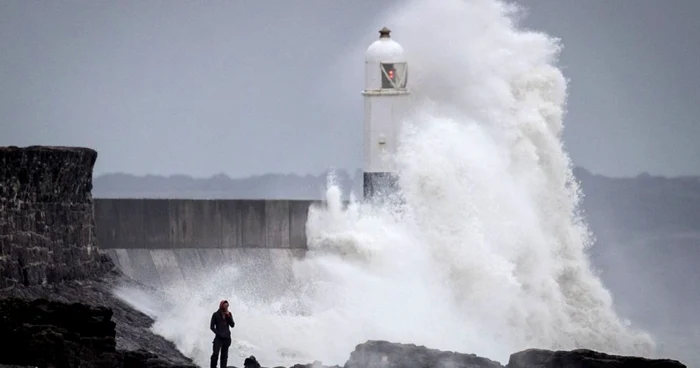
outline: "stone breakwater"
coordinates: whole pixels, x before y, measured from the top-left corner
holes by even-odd
[[[48,284],[71,280],[97,279],[114,266],[105,255],[99,252],[96,242],[92,195],[92,172],[98,153],[90,148],[52,147],[33,146],[24,148],[12,147],[0,147],[0,289],[20,285],[27,286]]]

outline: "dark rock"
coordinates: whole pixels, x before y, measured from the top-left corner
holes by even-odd
[[[246,358],[245,358],[243,366],[245,368],[261,368],[261,366],[259,362],[257,361],[256,357],[252,355]]]
[[[112,319],[116,324],[116,348],[122,350],[134,350],[145,349],[159,356],[164,360],[174,365],[189,365],[193,364],[191,360],[178,351],[174,344],[161,336],[154,334],[150,329],[153,323],[151,318],[122,301],[111,292],[120,275],[109,275],[98,281],[73,281],[50,285],[27,287],[19,286],[6,291],[8,297],[14,297],[29,301],[40,298],[56,301],[68,304],[75,303],[81,303],[95,307],[108,306],[112,312]]]
[[[436,350],[412,344],[401,344],[382,341],[370,341],[356,346],[349,359],[345,364],[343,368],[367,368],[371,367],[396,368],[426,368],[430,367],[459,368],[503,368],[503,366],[498,362],[472,354],[466,354]]]
[[[589,350],[582,349],[570,351],[553,351],[537,349],[531,349],[512,354],[508,364],[504,367],[498,362],[472,354],[466,354],[436,350],[410,344],[401,344],[382,341],[369,341],[363,344],[358,345],[343,368],[365,368],[376,367],[388,368],[392,367],[413,368],[443,367],[456,368],[464,367],[477,368],[577,368],[591,367],[602,368],[632,368],[643,367],[666,368],[685,368],[685,365],[675,360],[663,359],[648,359],[640,357],[611,355]],[[293,368],[310,367],[312,365],[298,365]]]
[[[78,303],[69,304],[41,299],[30,301],[14,298],[0,299],[0,334],[3,340],[3,354],[0,354],[0,364],[23,366],[68,368],[77,367],[114,368],[131,367],[154,368],[179,367],[194,368],[194,365],[174,365],[159,358],[154,354],[143,350],[131,351],[121,351],[116,349],[116,335],[115,324],[111,319],[113,313],[111,309],[102,307],[94,307]]]
[[[197,368],[191,364],[172,364],[160,358],[156,355],[140,348],[139,350],[123,352],[123,368],[130,368]]]
[[[7,364],[43,367],[47,366],[66,367],[88,366],[111,367],[118,367],[120,358],[115,348],[115,324],[111,319],[112,311],[105,308],[94,308],[80,304],[66,304],[39,299],[29,302],[13,298],[0,300],[0,334],[6,342],[3,347],[6,352],[0,356],[0,362]]]
[[[600,368],[635,368],[639,367],[670,368],[685,368],[685,365],[675,360],[665,359],[649,359],[640,357],[611,355],[590,350],[585,349],[581,349],[570,351],[554,351],[538,349],[528,349],[511,355],[506,368],[556,368],[560,367],[575,368],[593,367]]]
[[[33,146],[24,148],[12,147],[0,147],[0,289],[21,285],[27,286],[56,283],[69,280],[97,279],[114,268],[114,264],[98,249],[94,226],[92,190],[92,172],[98,153],[90,148],[50,147]]]
[[[336,365],[334,366],[327,366],[323,365],[321,361],[315,361],[315,362],[307,364],[296,364],[290,367],[291,368],[339,368],[341,367]]]

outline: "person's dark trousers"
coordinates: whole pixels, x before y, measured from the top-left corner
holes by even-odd
[[[228,355],[228,351],[231,344],[231,339],[222,339],[218,337],[215,337],[213,343],[213,352],[211,356],[210,367],[212,368],[216,368],[217,359],[220,352],[220,368],[226,368]]]

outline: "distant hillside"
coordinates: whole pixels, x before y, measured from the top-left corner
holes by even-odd
[[[151,175],[137,176],[129,174],[115,173],[95,177],[93,181],[93,196],[97,198],[179,198],[202,199],[319,199],[323,197],[327,179],[327,173],[318,176],[308,175],[303,176],[287,174],[269,174],[239,179],[232,179],[224,174],[202,179],[184,175],[162,176]],[[359,171],[353,176],[344,171],[334,172],[336,181],[343,188],[352,188],[356,190],[361,190],[362,175]]]
[[[598,268],[605,283],[612,291],[619,308],[634,320],[641,321],[657,330],[665,330],[672,334],[680,331],[700,339],[700,317],[697,313],[700,308],[700,205],[700,177],[681,177],[671,178],[642,175],[632,178],[610,178],[592,174],[582,169],[576,169],[575,174],[581,183],[585,196],[582,206],[588,223],[597,241],[590,252],[594,265]]]
[[[660,232],[677,234],[700,231],[700,177],[685,177],[667,178],[645,174],[632,178],[610,178],[592,174],[580,168],[575,170],[575,175],[581,183],[585,196],[582,207],[589,212],[591,225],[598,229],[599,235],[613,236],[618,241],[621,234],[625,240],[634,233],[637,238]]]

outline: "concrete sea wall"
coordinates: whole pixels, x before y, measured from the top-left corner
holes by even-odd
[[[304,256],[307,246],[305,227],[309,208],[315,202],[308,200],[211,200],[177,199],[125,199],[95,198],[94,209],[98,243],[125,275],[151,286],[160,287],[174,283],[191,280],[202,275],[225,269],[235,269],[241,278],[254,283],[265,279],[265,289],[273,293],[269,280],[275,280],[274,284],[279,285],[289,278],[293,261]]]
[[[305,228],[309,206],[315,202],[307,200],[199,200],[177,199],[115,199],[95,198],[94,209],[98,240],[101,249],[172,249],[195,248],[267,248],[300,249],[306,248],[306,239]]]

